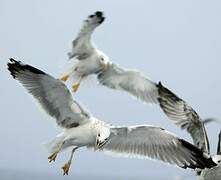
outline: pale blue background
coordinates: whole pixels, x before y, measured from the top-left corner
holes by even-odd
[[[17,173],[26,177],[38,174],[42,179],[47,177],[48,173],[52,178],[65,179],[78,179],[83,176],[87,179],[103,179],[102,177],[113,179],[176,179],[181,176],[185,179],[195,179],[193,171],[169,166],[157,161],[117,158],[110,157],[103,154],[83,149],[76,152],[75,160],[70,172],[71,176],[63,178],[60,168],[69,156],[69,152],[61,154],[56,163],[48,164],[47,159],[48,154],[43,147],[41,143],[53,138],[59,132],[54,127],[34,104],[32,99],[17,82],[12,79],[6,69],[6,64],[10,56],[33,65],[57,77],[61,75],[64,65],[67,60],[67,53],[71,47],[71,41],[76,35],[81,25],[83,19],[96,10],[103,10],[107,18],[103,25],[97,29],[93,37],[96,44],[103,51],[115,62],[125,67],[138,69],[156,81],[160,80],[167,86],[188,102],[203,118],[212,116],[221,118],[221,84],[221,34],[221,4],[219,0],[207,1],[197,0],[193,1],[189,0],[181,1],[174,0],[130,1],[123,0],[101,1],[96,0],[90,1],[28,0],[13,1],[9,0],[0,0],[0,99],[1,118],[0,133],[0,168],[1,172],[0,177],[9,174],[14,177]],[[140,124],[146,123],[161,126],[183,138],[191,140],[188,135],[170,122],[157,106],[149,106],[141,103],[125,93],[114,91],[98,86],[95,80],[87,85],[83,85],[80,90],[75,96],[77,100],[91,111],[97,117],[114,124]],[[216,151],[218,133],[221,125],[212,124],[207,127],[210,140],[212,152]]]

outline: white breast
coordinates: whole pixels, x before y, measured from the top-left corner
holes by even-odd
[[[99,58],[96,53],[93,53],[92,55],[87,58],[83,60],[79,61],[76,63],[74,68],[76,72],[74,73],[77,74],[79,76],[83,75],[87,75],[93,73],[95,73],[98,69],[99,71],[100,66],[99,65]]]
[[[96,135],[97,135],[95,131],[92,127],[92,123],[90,122],[75,128],[68,129],[64,132],[66,137],[65,136],[65,141],[67,141],[70,146],[77,146],[79,147],[86,146],[90,145],[95,144],[96,139]]]

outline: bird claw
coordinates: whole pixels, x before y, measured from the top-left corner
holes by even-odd
[[[76,92],[78,89],[80,85],[80,83],[77,83],[73,85],[72,88],[73,92]]]
[[[69,75],[65,75],[61,77],[60,80],[64,81],[68,81],[67,80],[69,77]]]
[[[49,159],[49,163],[51,163],[53,160],[55,163],[56,158],[58,153],[56,152],[52,154],[47,158]]]
[[[68,175],[68,174],[70,167],[70,163],[67,163],[62,167],[63,171],[63,176]]]

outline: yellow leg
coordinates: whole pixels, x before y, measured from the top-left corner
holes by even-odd
[[[74,84],[73,84],[72,88],[73,92],[76,92],[79,88],[81,82],[85,76],[81,76],[78,82]]]
[[[57,155],[59,152],[60,151],[57,151],[53,153],[47,158],[49,159],[49,163],[51,163],[53,160],[55,162]]]
[[[55,162],[57,156],[60,151],[61,151],[63,143],[62,143],[55,152],[51,154],[48,158],[49,159],[49,163],[51,163],[53,160]]]
[[[68,81],[66,80],[68,79],[70,75],[68,74],[63,76],[59,79],[61,80],[64,81]]]
[[[80,82],[73,84],[72,88],[73,92],[75,92],[79,89],[80,83]]]
[[[74,149],[73,147],[70,158],[67,163],[66,162],[62,168],[63,170],[63,175],[68,175],[71,164],[72,163],[73,155],[75,151],[78,147],[75,147]]]
[[[63,171],[63,176],[66,175],[68,175],[71,163],[68,162],[62,167]]]

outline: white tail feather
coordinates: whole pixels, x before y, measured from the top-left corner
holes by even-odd
[[[60,135],[58,136],[52,140],[47,143],[44,144],[45,148],[51,153],[55,152],[55,151],[59,150],[63,143],[64,137],[65,136]]]

